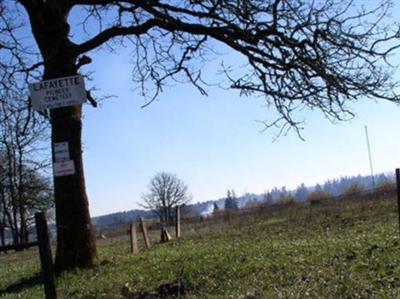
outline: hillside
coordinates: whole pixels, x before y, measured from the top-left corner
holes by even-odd
[[[300,202],[305,200],[308,195],[315,190],[319,189],[327,192],[333,196],[338,196],[344,192],[349,186],[356,183],[361,185],[368,189],[373,189],[371,176],[351,176],[328,180],[326,182],[312,186],[307,186],[300,184],[295,190],[289,190],[284,186],[279,188],[275,187],[263,194],[247,193],[237,198],[239,208],[245,207],[249,203],[266,203],[267,194],[269,194],[272,202],[276,202],[282,196],[292,195]],[[92,223],[99,228],[107,226],[119,225],[123,223],[130,223],[136,221],[141,217],[149,219],[156,218],[155,214],[148,210],[134,209],[134,210],[119,212],[100,216],[92,218]],[[188,214],[207,216],[213,213],[214,203],[218,205],[219,209],[224,209],[224,204],[225,198],[219,198],[219,199],[204,201],[187,205],[183,211]],[[394,179],[391,174],[381,173],[374,176],[377,187],[384,182],[392,182]]]

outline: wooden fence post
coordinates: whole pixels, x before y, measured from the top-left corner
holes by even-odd
[[[176,239],[179,239],[181,236],[181,229],[180,222],[181,218],[180,211],[180,206],[177,206],[176,209],[176,228],[175,226],[176,230],[175,231]]]
[[[57,299],[55,281],[54,269],[51,250],[48,232],[46,217],[44,213],[40,212],[35,214],[35,218],[37,235],[40,256],[41,266],[41,273],[44,284],[45,294],[46,299]]]
[[[161,243],[168,242],[172,239],[165,225],[162,225],[161,232]]]
[[[135,224],[131,224],[130,227],[130,243],[131,253],[137,254],[139,252],[138,247],[137,239],[136,226]]]
[[[397,197],[398,211],[399,227],[399,233],[400,231],[400,170],[398,167],[396,170],[396,177],[397,193]]]
[[[150,242],[150,241],[147,230],[143,217],[140,217],[140,226],[142,231],[145,244],[146,248],[149,249],[151,245]]]

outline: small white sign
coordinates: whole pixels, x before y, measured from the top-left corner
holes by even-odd
[[[51,109],[82,104],[86,99],[86,90],[84,84],[83,76],[77,75],[76,76],[66,77],[43,81],[31,84],[29,86],[31,101],[33,109],[40,111],[46,109]]]
[[[55,161],[58,162],[65,161],[70,159],[69,151],[69,147],[68,142],[57,142],[59,143],[54,143],[54,151]]]
[[[66,176],[75,174],[75,170],[74,161],[72,160],[68,160],[66,161],[58,162],[54,162],[53,167],[54,172],[54,176],[57,177]]]

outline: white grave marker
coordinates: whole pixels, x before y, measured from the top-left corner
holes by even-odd
[[[35,83],[29,85],[31,100],[33,109],[40,111],[46,109],[51,109],[82,104],[86,99],[86,90],[84,84],[83,76],[77,75],[76,76],[66,77],[43,81]]]

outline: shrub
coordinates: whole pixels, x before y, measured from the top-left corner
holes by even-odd
[[[277,202],[278,205],[296,205],[298,203],[295,197],[291,195],[285,195],[287,196],[282,196]]]
[[[327,201],[328,200],[332,197],[328,192],[324,191],[314,191],[307,196],[307,201],[312,205],[320,204]]]
[[[378,195],[383,196],[390,194],[393,194],[396,190],[396,185],[394,181],[387,179],[378,183],[378,184],[375,191]]]
[[[251,201],[249,202],[245,205],[246,210],[247,209],[255,209],[260,208],[264,206],[264,203],[257,202]]]
[[[346,199],[352,199],[358,197],[360,197],[366,189],[367,188],[363,185],[358,183],[353,183],[345,189],[342,193],[342,197]]]

